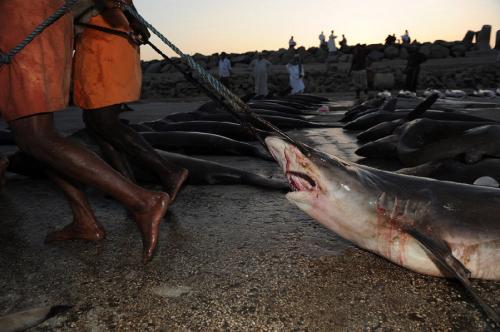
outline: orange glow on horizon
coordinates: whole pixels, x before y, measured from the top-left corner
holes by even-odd
[[[412,38],[422,42],[440,39],[451,41],[462,39],[467,30],[479,31],[484,23],[492,25],[492,47],[494,44],[496,30],[500,28],[500,0],[439,0],[422,0],[415,2],[392,0],[360,0],[355,2],[343,0],[312,0],[308,1],[288,0],[256,0],[252,3],[226,0],[183,0],[135,0],[136,5],[143,16],[161,31],[184,51],[190,54],[199,53],[210,54],[224,51],[238,53],[259,50],[275,50],[286,47],[289,36],[294,35],[299,46],[311,47],[319,45],[318,36],[322,30],[327,35],[334,28],[338,43],[344,33],[350,45],[360,42],[369,44],[383,42],[388,34],[395,33],[398,38],[408,29]],[[151,49],[143,47],[143,60],[159,58]],[[153,41],[161,45],[154,37]]]

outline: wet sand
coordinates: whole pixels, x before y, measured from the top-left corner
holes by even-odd
[[[241,186],[189,186],[182,191],[161,228],[160,244],[154,261],[145,268],[140,262],[142,246],[137,228],[119,204],[91,189],[87,191],[98,218],[107,230],[108,238],[100,244],[77,242],[49,245],[43,243],[46,233],[71,222],[71,214],[62,196],[46,181],[35,181],[9,175],[6,191],[0,195],[0,266],[0,314],[48,304],[66,304],[74,306],[68,313],[43,323],[32,331],[159,331],[182,330],[282,330],[342,331],[377,330],[426,331],[431,330],[482,331],[487,329],[482,314],[457,282],[420,275],[401,268],[379,257],[356,248],[335,236],[288,202],[282,193]],[[320,129],[294,133],[323,149],[354,160],[355,140],[338,129]],[[132,121],[157,119],[167,112],[193,110],[200,102],[139,104],[140,111],[125,114]],[[281,172],[274,163],[242,157],[210,157],[215,160],[282,179]],[[474,287],[490,303],[500,304],[500,282],[474,281]],[[81,127],[78,110],[61,112],[57,116],[58,126],[65,134]],[[498,109],[488,111],[493,116],[500,114]],[[2,147],[3,152],[13,149]],[[396,165],[383,165],[388,169]]]

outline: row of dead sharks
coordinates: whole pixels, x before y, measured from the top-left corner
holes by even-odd
[[[497,121],[475,116],[461,112],[445,112],[428,110],[436,100],[437,94],[429,97],[412,111],[406,110],[395,110],[395,99],[390,100],[380,108],[365,105],[353,111],[344,118],[347,123],[344,128],[348,131],[352,130],[361,131],[357,136],[362,145],[356,152],[360,156],[368,158],[397,160],[402,166],[407,168],[400,171],[401,174],[423,176],[441,180],[445,180],[472,184],[477,180],[488,176],[492,184],[497,187],[500,180],[500,146],[496,143],[500,137],[500,128]]]
[[[471,278],[500,280],[500,189],[441,181],[384,171],[357,164],[322,152],[295,140],[282,131],[270,128],[264,122],[252,124],[261,129],[256,133],[263,137],[268,150],[281,167],[293,191],[287,194],[287,199],[327,228],[364,249],[379,255],[396,264],[416,272],[433,276],[457,279],[484,311],[493,324],[500,324],[499,314],[477,294],[470,282]],[[222,118],[206,120],[207,114],[222,115],[212,107],[206,106],[197,112],[204,114],[178,115],[164,120],[136,125],[153,144],[170,144],[164,142],[171,140],[179,142],[189,139],[185,131],[191,128],[213,135],[232,136],[233,141],[245,139],[249,133],[242,127],[237,128]],[[326,101],[310,96],[310,109],[304,106],[280,104],[275,101],[254,101],[253,111],[279,127],[280,121],[283,129],[297,128],[298,122],[291,127],[288,118],[307,122],[303,115],[317,113],[318,105]],[[391,123],[392,130],[425,114],[447,117],[448,112],[433,112],[427,110],[438,97],[432,96],[413,111],[401,111],[403,118],[383,113],[378,124]],[[393,101],[386,103],[376,100],[347,112],[343,120],[355,121],[360,113],[365,112],[364,116],[377,112],[398,113],[391,110]],[[256,156],[266,159],[266,152],[253,144],[232,146],[237,151]],[[474,121],[469,115],[458,113],[458,117],[464,122]],[[163,135],[173,132],[182,134],[176,138]],[[307,126],[322,127],[321,123],[311,123]],[[18,173],[32,174],[32,170],[23,170]],[[335,122],[323,126],[341,126]],[[165,157],[171,158],[172,153],[165,152]],[[227,141],[217,141],[223,147]],[[217,183],[218,176],[209,181]]]

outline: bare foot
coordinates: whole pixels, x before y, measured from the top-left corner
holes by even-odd
[[[189,175],[189,170],[182,168],[177,171],[172,173],[167,176],[162,177],[163,186],[165,190],[169,195],[171,199],[171,202],[175,201],[176,197]]]
[[[81,240],[95,242],[105,239],[105,229],[94,220],[93,222],[86,222],[84,223],[75,221],[65,227],[61,230],[52,232],[48,234],[45,240],[46,243],[50,243],[55,242],[73,240]]]
[[[143,262],[146,264],[151,260],[158,242],[159,229],[160,223],[171,203],[171,200],[169,194],[157,192],[153,197],[148,206],[143,208],[141,212],[133,212],[133,215],[136,222],[142,235],[143,243]]]
[[[6,170],[9,164],[9,163],[8,159],[4,157],[0,157],[0,190],[2,190],[5,184],[5,178],[4,178]]]

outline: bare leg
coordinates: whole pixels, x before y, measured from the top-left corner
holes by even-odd
[[[61,230],[50,233],[46,238],[46,243],[58,241],[74,240],[76,239],[90,241],[98,241],[105,238],[105,233],[104,229],[97,221],[90,205],[83,192],[67,180],[50,170],[46,170],[49,177],[63,192],[68,200],[71,209],[73,213],[73,222]]]
[[[180,189],[188,176],[188,171],[185,169],[167,161],[160,156],[149,143],[142,138],[143,137],[130,127],[122,123],[119,118],[121,112],[119,104],[111,107],[94,110],[85,110],[82,116],[87,127],[98,134],[118,150],[126,154],[130,157],[144,164],[158,176],[164,188],[174,201]]]
[[[5,178],[4,178],[6,170],[9,164],[9,163],[8,159],[2,156],[0,156],[0,191],[2,190],[5,184]]]
[[[124,176],[131,180],[132,182],[137,183],[131,167],[126,155],[125,155],[118,151],[110,144],[91,129],[87,128],[91,137],[97,142],[104,157],[104,159]]]
[[[96,155],[79,145],[59,135],[53,127],[53,113],[41,114],[16,120],[9,123],[13,130],[16,141],[21,150],[29,154],[48,165],[60,174],[79,182],[93,186],[112,196],[124,205],[132,214],[142,234],[144,249],[144,262],[150,261],[157,243],[160,222],[167,210],[170,203],[170,198],[166,193],[148,191],[134,184],[109,166]]]

